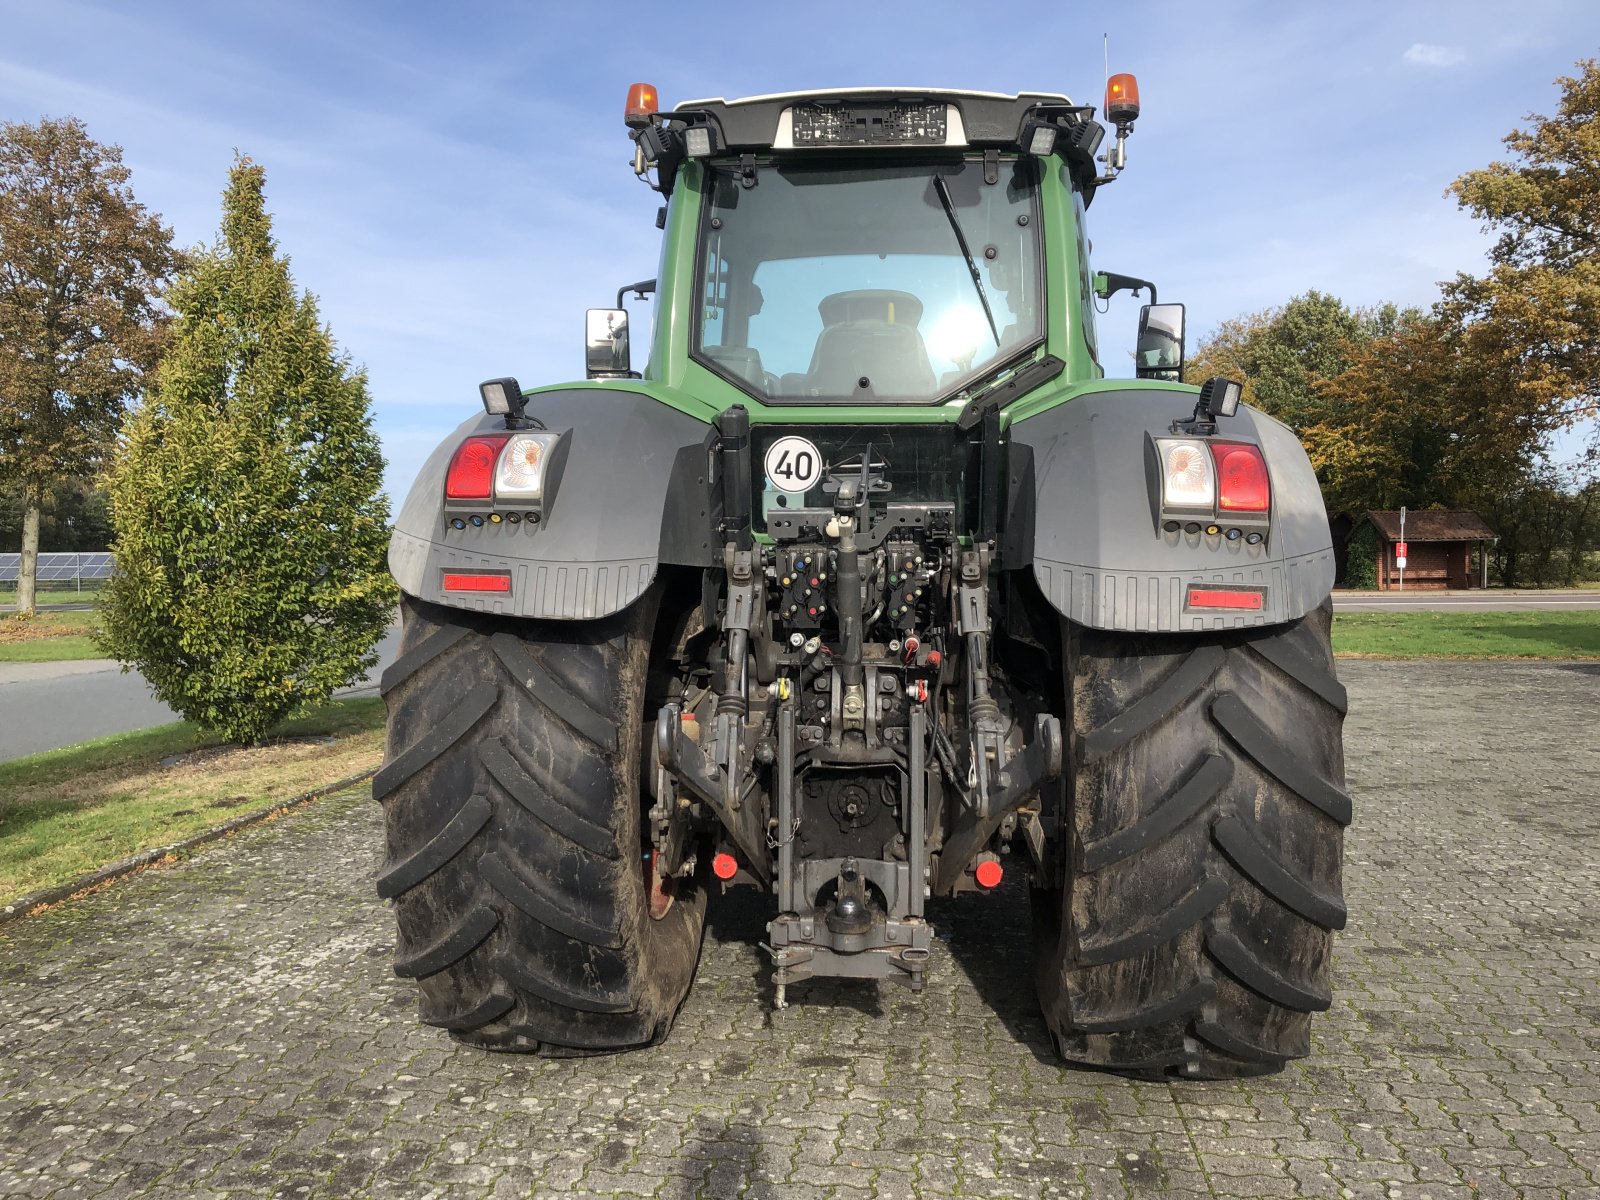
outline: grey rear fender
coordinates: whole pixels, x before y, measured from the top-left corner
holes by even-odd
[[[1030,567],[1045,598],[1062,614],[1082,625],[1105,630],[1190,631],[1277,624],[1297,619],[1321,604],[1332,588],[1335,566],[1325,508],[1311,464],[1292,430],[1262,412],[1242,406],[1233,418],[1219,418],[1216,440],[1258,444],[1267,464],[1271,488],[1271,510],[1264,540],[1255,546],[1202,532],[1164,532],[1159,515],[1159,482],[1152,438],[1174,436],[1173,421],[1192,415],[1195,393],[1130,386],[1124,391],[1090,393],[1010,425],[1008,517],[1002,554],[1008,567]],[[1188,605],[1188,585],[1195,583],[1245,585],[1262,591],[1260,611],[1193,611]]]
[[[570,389],[537,393],[529,397],[525,413],[564,438],[550,464],[559,471],[548,482],[539,522],[488,523],[487,514],[523,509],[517,503],[445,509],[445,479],[452,455],[468,435],[505,432],[504,419],[483,414],[463,423],[433,452],[419,474],[397,518],[389,550],[390,569],[403,592],[434,603],[513,616],[575,620],[594,619],[614,614],[637,600],[655,579],[660,563],[712,566],[713,511],[709,464],[714,428],[642,394],[608,389]],[[445,572],[509,572],[510,594],[443,592]],[[475,512],[486,519],[481,527],[452,528],[451,517],[469,518]]]

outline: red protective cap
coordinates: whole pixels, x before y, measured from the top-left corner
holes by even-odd
[[[724,852],[719,852],[714,857],[712,865],[713,874],[719,879],[725,881],[731,880],[737,873],[739,868],[736,858],[731,854]]]
[[[993,889],[1001,883],[1003,876],[1003,868],[999,862],[991,859],[979,863],[975,871],[976,879],[979,885],[987,889]]]

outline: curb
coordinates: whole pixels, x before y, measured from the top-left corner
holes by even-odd
[[[253,812],[247,813],[174,843],[141,851],[57,886],[21,896],[0,907],[0,925],[24,918],[40,908],[67,900],[86,890],[95,889],[138,871],[171,855],[181,853],[308,804],[316,800],[351,787],[373,777],[378,772],[376,767]]]

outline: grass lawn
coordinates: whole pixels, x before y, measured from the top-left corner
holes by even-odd
[[[62,586],[37,586],[36,591],[36,602],[41,606],[49,606],[90,602],[94,601],[105,584],[104,580],[85,581],[81,588],[70,584]],[[17,600],[17,590],[14,583],[0,584],[0,605],[16,604]]]
[[[1600,657],[1600,611],[1433,612],[1391,612],[1335,613],[1333,628],[1333,647],[1338,656],[1399,659],[1420,658],[1454,658],[1571,659]]]
[[[140,850],[168,843],[380,764],[382,753],[383,705],[378,698],[336,701],[275,731],[275,736],[333,740],[285,742],[247,749],[225,747],[217,737],[201,737],[190,723],[178,723],[101,739],[0,764],[0,903],[44,887],[54,886]],[[161,759],[184,754],[184,760],[164,768]]]
[[[31,617],[0,613],[0,662],[42,662],[92,659],[105,657],[92,636],[97,624],[97,615],[93,610],[41,611]]]

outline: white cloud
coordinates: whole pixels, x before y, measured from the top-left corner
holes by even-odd
[[[1467,55],[1459,48],[1418,42],[1412,45],[1404,52],[1403,59],[1412,64],[1428,67],[1446,68],[1458,65],[1465,61]]]

